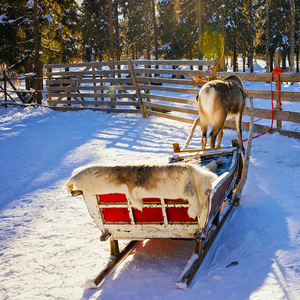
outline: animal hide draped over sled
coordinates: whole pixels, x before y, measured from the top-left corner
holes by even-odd
[[[200,214],[203,207],[207,204],[208,198],[207,193],[212,187],[212,183],[217,177],[217,175],[205,168],[192,164],[183,164],[177,163],[175,164],[161,165],[111,166],[113,167],[101,166],[91,166],[76,170],[66,184],[69,192],[73,190],[82,190],[84,195],[98,194],[121,193],[125,194],[132,206],[140,210],[143,208],[143,198],[155,197],[169,199],[183,199],[189,201],[189,207],[188,212],[189,216],[193,218]]]

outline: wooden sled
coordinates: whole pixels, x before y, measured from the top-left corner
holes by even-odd
[[[193,279],[216,237],[232,210],[239,205],[241,193],[247,177],[247,169],[250,153],[253,130],[253,116],[250,123],[249,136],[245,156],[240,150],[235,141],[232,147],[216,149],[206,151],[200,150],[195,150],[176,153],[170,160],[171,165],[194,164],[202,166],[212,165],[213,160],[217,177],[212,183],[212,188],[207,193],[206,205],[196,217],[190,217],[188,213],[189,205],[189,199],[162,197],[155,195],[151,196],[151,186],[147,192],[149,196],[143,198],[143,209],[139,210],[133,206],[126,193],[120,193],[119,189],[96,193],[87,195],[84,189],[75,189],[73,184],[69,186],[72,196],[82,195],[89,211],[96,224],[102,232],[100,239],[102,241],[110,240],[112,259],[107,266],[94,280],[95,286],[99,285],[105,277],[127,257],[137,244],[139,240],[150,239],[180,239],[195,240],[195,250],[175,285],[177,288],[186,289]],[[121,252],[119,249],[118,240],[132,240]],[[72,182],[74,175],[68,182]]]

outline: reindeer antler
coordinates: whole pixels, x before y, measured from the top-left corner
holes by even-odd
[[[209,70],[207,71],[212,70],[212,75],[208,77],[206,76],[199,76],[189,73],[188,74],[191,80],[194,81],[193,87],[197,86],[200,82],[205,81],[209,81],[213,79],[216,73],[218,67],[222,61],[224,57],[224,41],[222,37],[221,39],[221,44],[220,55],[214,60],[214,64],[212,68],[208,69]]]
[[[203,76],[197,76],[193,74],[189,73],[188,74],[189,76],[192,81],[194,81],[193,87],[197,86],[200,82],[205,81],[209,79],[209,77]]]
[[[217,70],[218,67],[222,61],[224,57],[224,41],[222,37],[221,40],[220,54],[214,61],[214,65],[212,71],[213,71],[211,76],[210,76],[209,80],[213,79]]]

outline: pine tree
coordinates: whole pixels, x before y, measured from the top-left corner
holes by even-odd
[[[198,1],[196,0],[193,1],[187,0],[181,2],[180,7],[180,23],[178,27],[179,32],[179,41],[182,46],[181,47],[185,58],[192,59],[197,56],[198,52],[197,45],[197,41],[198,37],[197,10]]]
[[[1,61],[7,64],[10,68],[23,71],[26,64],[33,64],[38,52],[40,59],[45,64],[47,57],[53,62],[66,62],[78,56],[80,38],[78,39],[79,32],[78,27],[78,6],[75,0],[60,1],[60,0],[51,1],[39,0],[21,0],[11,1],[3,0],[1,4],[0,31],[0,43],[1,48],[0,53]]]
[[[109,5],[107,0],[84,0],[81,7],[82,19],[81,17],[82,36],[83,56],[83,60],[90,61],[92,55],[94,55],[95,59],[103,60],[103,58],[108,59],[109,55],[110,46],[109,33]]]
[[[178,1],[174,0],[162,0],[158,2],[159,22],[159,30],[160,34],[161,46],[160,50],[163,55],[165,59],[179,59],[183,57],[183,53],[182,44],[180,44],[179,31],[179,21],[178,6]]]
[[[245,46],[250,47],[247,44],[247,35],[248,23],[245,17],[244,5],[243,0],[238,0],[233,2],[228,0],[224,3],[226,3],[225,21],[226,39],[228,49],[232,53],[233,57],[233,71],[238,71],[237,59],[238,53],[245,53]]]
[[[47,53],[50,58],[56,62],[66,63],[78,58],[80,51],[81,39],[81,29],[79,25],[80,20],[79,17],[79,8],[76,0],[64,0],[66,1],[57,0],[55,1],[45,1],[46,3],[44,7],[45,11],[44,16],[41,17],[47,20],[47,24],[43,30],[48,31],[47,36],[43,36],[43,43],[45,43],[46,49],[50,49]],[[42,2],[45,0],[39,0]]]
[[[141,55],[146,46],[145,28],[144,1],[133,0],[128,2],[128,3],[124,17],[124,23],[123,25],[125,29],[125,33],[124,34],[126,38],[126,42],[128,49],[128,53],[131,53],[131,57],[134,59]]]
[[[8,67],[19,70],[30,58],[32,60],[34,56],[33,49],[34,49],[33,42],[33,29],[32,18],[31,18],[27,7],[25,1],[17,0],[13,2],[9,1],[2,1],[1,5],[0,26],[0,51],[1,63],[5,63]]]
[[[265,54],[267,36],[269,37],[268,40],[269,47],[268,51],[270,55],[270,65],[271,71],[273,68],[273,57],[276,49],[279,48],[281,52],[282,56],[282,65],[285,69],[286,65],[286,58],[289,53],[290,49],[290,8],[289,1],[283,0],[279,0],[275,1],[269,1],[270,4],[269,9],[269,21],[270,22],[266,23],[266,10],[264,5],[264,10],[257,10],[261,18],[258,22],[258,28],[261,28],[260,32],[260,42],[257,48],[257,53]],[[262,2],[258,2],[257,5],[264,4],[265,6],[266,1]],[[268,33],[267,32],[267,27],[269,28]]]

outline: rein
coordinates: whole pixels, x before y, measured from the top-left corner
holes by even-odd
[[[270,128],[267,131],[263,133],[253,137],[253,139],[264,135],[269,132],[270,132],[273,127],[274,117],[274,112],[277,108],[278,110],[277,105],[274,109],[273,98],[273,87],[272,89],[273,83],[273,74],[277,74],[278,78],[278,82],[280,82],[280,74],[282,70],[282,68],[274,68],[271,75],[271,110],[268,112],[262,117],[254,121],[254,123],[259,121],[263,119],[269,115],[271,112],[272,116]],[[277,99],[280,104],[282,104],[280,100],[280,93],[278,89],[278,94]],[[244,142],[248,140],[249,139],[246,139],[242,141]],[[244,123],[250,123],[248,122],[241,122]]]

